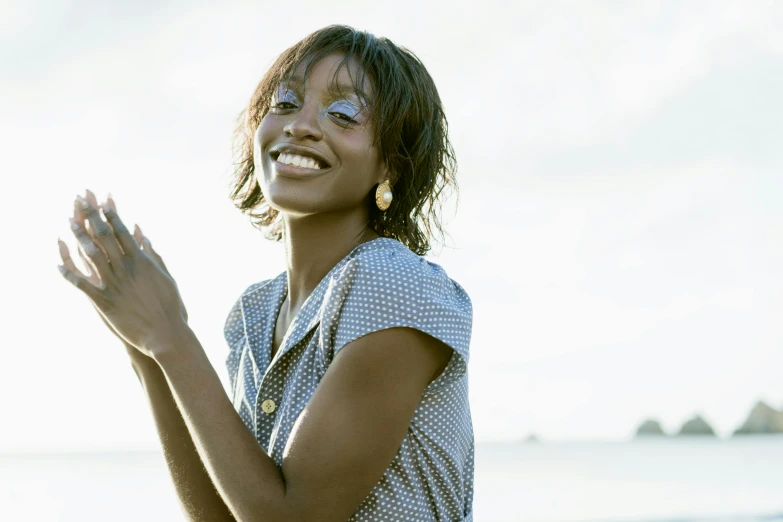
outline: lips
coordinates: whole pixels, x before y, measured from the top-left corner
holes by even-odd
[[[281,152],[277,159],[278,162],[303,168],[306,168],[318,170],[322,169],[320,162],[310,157],[292,154],[291,153]]]
[[[282,163],[276,160],[273,160],[273,165],[277,175],[285,177],[299,179],[315,177],[329,171],[331,167],[315,169]]]
[[[287,144],[274,146],[270,151],[270,157],[277,162],[278,157],[283,153],[287,153],[294,154],[311,158],[316,161],[321,169],[327,169],[332,165],[318,152],[311,148]],[[306,171],[311,169],[302,169]]]

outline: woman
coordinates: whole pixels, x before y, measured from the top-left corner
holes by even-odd
[[[329,26],[312,34],[284,52],[262,79],[243,115],[236,139],[238,158],[232,195],[241,211],[252,211],[254,223],[285,245],[287,270],[274,278],[249,286],[236,301],[225,323],[233,409],[191,329],[175,286],[163,263],[139,229],[129,236],[110,198],[102,207],[108,222],[101,220],[93,194],[75,212],[75,233],[99,277],[90,286],[64,253],[64,274],[89,296],[105,321],[124,342],[150,398],[169,466],[184,507],[193,518],[288,521],[472,520],[474,440],[468,400],[467,366],[472,319],[471,302],[464,290],[437,265],[420,257],[428,251],[431,231],[440,231],[436,205],[443,189],[454,184],[455,161],[440,100],[430,75],[415,55],[387,40],[344,26]],[[166,384],[181,420],[163,406]]]

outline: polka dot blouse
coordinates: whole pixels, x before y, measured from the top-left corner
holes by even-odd
[[[411,327],[437,338],[454,350],[446,369],[426,387],[396,457],[348,522],[425,521],[472,522],[474,463],[474,437],[468,398],[467,368],[472,324],[472,304],[466,292],[437,265],[417,255],[395,239],[379,238],[356,247],[323,278],[299,310],[273,360],[270,360],[274,324],[288,288],[285,271],[275,278],[251,285],[238,299],[226,319],[224,334],[230,350],[225,360],[230,380],[233,404],[240,417],[271,458],[282,468],[282,455],[292,428],[338,351],[348,343],[368,333],[393,327]]]

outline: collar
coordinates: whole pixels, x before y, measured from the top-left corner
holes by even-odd
[[[270,359],[273,332],[282,303],[287,293],[287,273],[283,272],[276,277],[260,287],[247,294],[241,295],[246,338],[252,351],[256,365],[254,369],[258,378],[267,371],[265,365]],[[282,358],[320,323],[323,312],[324,297],[328,289],[333,285],[347,263],[363,252],[379,249],[399,241],[382,237],[359,245],[341,260],[326,274],[307,298],[290,325],[274,358],[269,365],[269,369]]]

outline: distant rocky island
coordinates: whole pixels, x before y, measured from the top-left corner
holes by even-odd
[[[778,411],[761,401],[759,401],[754,407],[743,425],[734,431],[733,435],[761,434],[778,433],[783,433],[783,411]]]
[[[660,422],[656,420],[650,419],[645,421],[641,424],[637,430],[636,435],[637,437],[644,436],[665,436],[666,434],[661,426]]]
[[[762,401],[758,401],[743,424],[733,432],[733,436],[764,434],[783,433],[783,411],[776,410]],[[700,414],[686,421],[675,436],[695,436],[716,437],[715,431]],[[667,436],[659,421],[652,419],[647,419],[636,430],[636,438],[656,437]]]
[[[700,415],[696,415],[684,423],[677,436],[717,436],[714,430]]]

